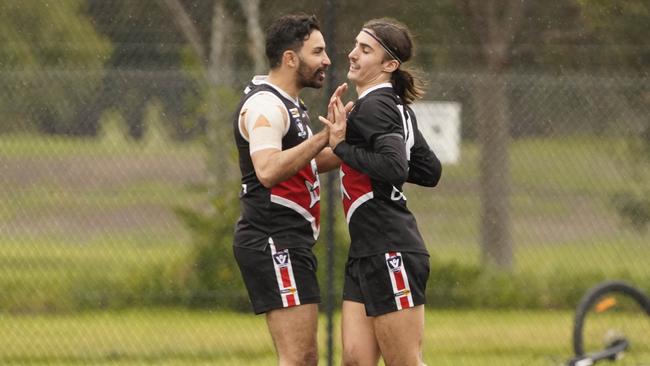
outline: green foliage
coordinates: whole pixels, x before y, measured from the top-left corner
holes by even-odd
[[[433,259],[427,292],[427,304],[428,308],[536,309],[572,309],[585,291],[595,284],[609,278],[619,278],[636,284],[641,288],[650,288],[650,277],[638,277],[624,271],[608,275],[595,269],[587,272],[557,270],[544,277],[532,272],[509,272],[468,264],[462,264],[455,261],[438,261]]]
[[[620,192],[613,196],[612,201],[622,219],[636,230],[640,232],[644,232],[650,222],[650,191],[643,195],[637,194],[630,192]]]
[[[640,45],[646,44],[648,31],[648,20],[650,16],[650,7],[645,0],[610,1],[605,0],[579,0],[578,2],[581,6],[581,15],[590,36],[597,42],[601,42],[612,47],[616,48],[617,52],[610,52],[602,56],[610,59],[612,63],[630,66],[642,72],[647,69],[647,64],[650,59],[650,50]]]
[[[0,132],[38,129],[49,132],[66,132],[72,129],[71,122],[78,109],[90,101],[103,76],[103,65],[111,50],[111,45],[107,40],[96,33],[91,22],[83,12],[83,0],[74,0],[52,3],[30,1],[26,2],[6,1],[0,3],[0,64],[3,71],[11,71],[10,77],[3,78],[4,87],[0,89],[0,108],[3,112],[3,120],[12,122],[2,124]],[[80,70],[90,71],[83,74],[76,74]],[[57,70],[53,72],[44,71],[53,69]]]
[[[233,195],[228,197],[214,200],[212,211],[209,215],[186,209],[176,209],[176,213],[182,218],[192,233],[193,248],[184,272],[188,294],[188,305],[195,307],[221,307],[225,308],[243,310],[249,307],[248,300],[232,251],[234,224],[239,214],[239,203]],[[232,187],[234,192],[238,187]]]
[[[645,232],[650,222],[650,187],[650,154],[650,121],[642,133],[628,139],[627,150],[628,148],[627,164],[631,173],[629,179],[632,183],[624,190],[620,190],[612,196],[612,203],[617,210],[621,218],[639,232]]]

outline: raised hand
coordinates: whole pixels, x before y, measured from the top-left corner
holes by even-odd
[[[350,101],[347,106],[344,106],[341,100],[338,96],[334,96],[334,99],[328,104],[328,117],[326,118],[319,115],[319,120],[329,128],[329,145],[333,148],[341,142],[345,140],[345,136],[347,125],[347,114],[350,109],[351,111],[352,104]]]

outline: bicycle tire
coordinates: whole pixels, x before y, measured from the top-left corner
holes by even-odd
[[[580,301],[576,309],[573,332],[573,346],[574,352],[577,357],[585,356],[583,333],[586,318],[592,308],[598,301],[606,295],[616,293],[622,294],[634,300],[645,313],[650,317],[650,299],[644,293],[634,286],[626,282],[617,280],[612,280],[599,283],[587,291]]]

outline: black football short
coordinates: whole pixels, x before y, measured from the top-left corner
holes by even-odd
[[[309,248],[293,248],[276,251],[274,244],[269,244],[266,249],[262,251],[238,247],[234,247],[234,254],[244,280],[255,314],[261,314],[271,310],[311,303],[320,303],[320,293],[316,275],[317,259]]]
[[[429,256],[425,254],[405,252],[391,252],[383,254],[358,258],[349,258],[346,264],[343,299],[365,304],[366,316],[377,316],[420,305],[425,303],[425,291],[430,269],[429,264]]]

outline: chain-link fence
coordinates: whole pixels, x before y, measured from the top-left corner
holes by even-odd
[[[442,180],[436,189],[406,186],[405,193],[431,255],[423,355],[428,365],[556,365],[570,356],[572,311],[587,288],[604,279],[619,278],[650,291],[650,82],[648,78],[647,9],[641,0],[622,2],[526,2],[520,32],[502,40],[511,58],[503,59],[504,75],[486,74],[483,55],[488,48],[475,26],[494,36],[507,33],[516,14],[487,7],[485,17],[470,18],[481,1],[399,2],[382,0],[345,2],[303,0],[297,1],[92,0],[0,1],[0,340],[0,364],[223,365],[273,365],[277,363],[264,316],[254,316],[231,252],[233,227],[239,212],[236,158],[230,120],[242,90],[255,70],[263,69],[263,27],[278,15],[297,11],[320,12],[335,79],[345,80],[346,51],[364,20],[389,14],[409,24],[419,51],[410,64],[419,64],[427,81],[427,107],[452,102],[460,139],[440,133],[442,117],[431,109],[419,108],[418,123],[439,138],[431,146],[442,156],[444,147],[458,148],[457,159],[444,165]],[[336,174],[322,181],[322,235],[314,249],[319,260],[318,273],[324,300],[329,277],[334,280],[334,324],[340,323],[341,286],[349,239],[339,203],[335,203],[336,223],[327,221],[328,199],[339,200]],[[625,308],[623,330],[642,359],[628,358],[632,364],[650,364],[650,327]],[[321,128],[317,116],[326,112],[324,90],[303,90],[315,130]],[[319,334],[321,363],[325,365],[329,321],[323,305]],[[339,326],[334,326],[334,363],[341,358]],[[323,236],[334,227],[333,252]]]
[[[203,138],[210,128],[230,135],[230,121],[208,122],[206,84],[183,72],[117,71],[94,72],[43,70],[35,72],[0,72],[2,131],[0,135],[0,316],[0,332],[6,344],[0,348],[2,363],[140,363],[273,364],[274,357],[263,319],[252,316],[230,250],[231,229],[237,214],[237,200],[212,194],[208,150]],[[442,182],[435,190],[408,186],[406,193],[432,256],[428,309],[496,309],[571,310],[584,289],[603,278],[625,278],[648,290],[650,283],[647,267],[650,250],[648,243],[650,147],[650,80],[624,77],[509,75],[499,78],[481,74],[429,73],[427,100],[459,102],[461,109],[460,161],[444,166]],[[497,190],[506,206],[513,261],[509,271],[496,271],[484,266],[481,192],[486,182],[481,166],[486,134],[480,128],[497,107],[505,112],[509,133],[503,142],[508,159],[487,166],[506,176],[507,190]],[[318,268],[322,278],[330,271],[339,279],[348,238],[339,216],[337,268]],[[486,103],[493,96],[477,95],[480,90],[504,91],[505,105]],[[309,91],[307,100],[317,114],[324,96]],[[324,264],[324,241],[315,247]],[[234,162],[233,156],[223,156],[222,161]]]

